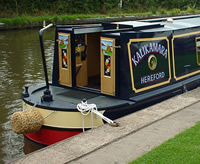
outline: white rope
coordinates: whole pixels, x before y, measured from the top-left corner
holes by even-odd
[[[96,104],[87,104],[87,101],[82,101],[81,103],[77,104],[77,108],[80,113],[81,111],[82,117],[82,124],[83,132],[85,131],[84,126],[84,116],[89,115],[87,114],[91,113],[91,128],[93,128],[93,113],[97,115],[107,122],[107,123],[112,124],[116,123],[110,119],[106,117],[97,110],[97,108]]]
[[[23,112],[28,112],[26,111],[31,110],[35,108],[37,104],[39,104],[37,101],[34,105],[29,107],[30,108],[24,109],[23,108]],[[25,105],[26,105],[26,104],[25,103]]]
[[[49,117],[51,115],[57,111],[52,111],[52,112],[46,115],[43,119],[33,122],[29,122],[28,124],[36,124],[41,122],[45,119]],[[40,103],[38,102],[37,101],[34,105],[28,108],[23,110],[23,112],[27,112],[29,110],[33,110],[36,106],[36,105]]]
[[[51,115],[57,111],[53,111],[47,115],[42,119],[34,122],[30,122],[27,124],[36,124],[41,122],[45,119],[49,117]]]
[[[91,110],[92,112],[92,108],[93,108],[97,105],[93,104],[87,104],[87,101],[84,102],[83,100],[81,103],[77,104],[77,108],[80,113],[81,111],[82,117],[82,125],[83,133],[85,131],[84,124],[84,116],[87,116],[91,111],[91,128],[93,128],[93,118]]]

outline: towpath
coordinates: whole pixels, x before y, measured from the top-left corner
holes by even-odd
[[[165,141],[171,138],[200,121],[200,88],[185,93],[149,107],[137,112],[116,120],[119,124],[119,127],[112,127],[107,124],[92,130],[86,132],[55,144],[27,155],[26,156],[13,161],[10,163],[18,163],[23,164],[27,163],[34,164],[42,163],[55,164],[63,163],[78,164],[125,164],[137,158],[161,144]]]

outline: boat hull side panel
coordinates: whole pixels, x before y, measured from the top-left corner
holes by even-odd
[[[123,98],[125,94],[127,97],[127,91],[129,94],[129,98],[139,93],[145,92],[162,86],[167,85],[171,82],[172,75],[171,70],[171,66],[170,45],[171,31],[166,32],[162,32],[158,33],[153,32],[143,33],[125,33],[121,34],[120,40],[124,42],[120,44],[122,47],[120,51],[123,55],[123,59],[120,59],[120,64],[121,68],[120,73],[120,79],[126,79],[126,86],[124,81],[120,81],[120,95]],[[126,93],[123,92],[126,90]]]
[[[72,129],[75,128],[75,129],[83,127],[82,116],[80,112],[76,111],[72,112],[66,111],[55,111],[36,107],[34,108],[41,114],[43,118],[46,118],[43,121],[43,125],[51,127],[60,128],[68,128]],[[91,122],[91,114],[90,114],[86,116],[83,116],[84,122],[84,127],[86,128],[90,128],[92,127]],[[97,116],[93,114],[93,127],[96,127],[102,125],[103,123],[102,119],[99,117],[95,117]],[[23,103],[23,108],[24,110],[32,108],[30,105]],[[105,112],[103,111],[99,111],[103,114]]]

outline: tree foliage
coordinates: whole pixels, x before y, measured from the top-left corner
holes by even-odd
[[[5,16],[6,14],[11,16],[22,15],[35,15],[56,14],[81,14],[104,13],[111,13],[117,11],[119,8],[119,4],[120,0],[8,0],[0,0],[0,16],[4,15]],[[123,0],[123,6],[122,10],[125,12],[129,12],[148,11],[152,8],[157,9],[165,9],[170,10],[174,8],[177,8],[181,10],[187,9],[188,7],[198,9],[200,8],[200,1],[198,0],[142,0]]]

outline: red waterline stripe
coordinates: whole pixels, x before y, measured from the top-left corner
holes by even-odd
[[[49,129],[43,128],[41,128],[39,132],[30,133],[24,134],[27,138],[37,143],[45,145],[50,145],[58,142],[73,136],[78,134],[82,132],[83,131],[62,131]]]

